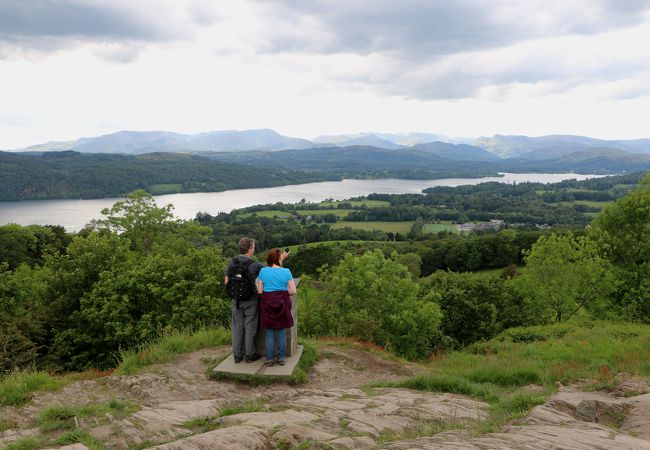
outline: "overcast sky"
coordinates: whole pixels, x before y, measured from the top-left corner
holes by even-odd
[[[600,138],[650,138],[650,0],[256,0],[0,0],[0,149],[10,149],[53,140],[66,140],[124,130],[163,130],[193,133],[212,130],[271,128],[283,134],[300,137],[368,131],[395,132],[418,131],[439,133],[457,137],[502,134],[580,134]]]

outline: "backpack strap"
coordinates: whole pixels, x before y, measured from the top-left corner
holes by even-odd
[[[231,257],[230,259],[231,263],[230,268],[228,271],[227,275],[230,279],[231,278],[233,269],[236,265],[241,264],[247,269],[245,270],[249,270],[250,265],[255,262],[255,261],[249,258],[248,259],[248,260],[242,263],[239,262],[238,257]]]

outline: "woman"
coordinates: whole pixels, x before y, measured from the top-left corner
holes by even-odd
[[[282,263],[288,253],[281,253],[278,248],[273,248],[268,252],[267,261],[268,267],[264,267],[260,270],[257,281],[257,290],[261,293],[260,312],[260,328],[266,328],[265,342],[266,346],[267,367],[273,366],[276,361],[279,366],[285,366],[286,342],[286,329],[294,325],[291,309],[292,305],[290,295],[296,294],[296,287],[289,269],[282,268]],[[275,354],[275,348],[277,348],[277,354]]]

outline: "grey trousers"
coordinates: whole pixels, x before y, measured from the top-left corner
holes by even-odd
[[[254,339],[257,331],[259,314],[258,300],[257,298],[239,302],[239,308],[237,308],[235,300],[232,300],[232,338],[233,356],[240,359],[244,356],[253,356],[255,352],[255,346]]]

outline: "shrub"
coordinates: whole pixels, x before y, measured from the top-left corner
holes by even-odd
[[[304,303],[301,315],[307,322],[306,330],[309,335],[321,335],[353,336],[385,347],[400,355],[410,358],[423,358],[430,354],[439,335],[440,312],[434,296],[421,296],[419,286],[411,277],[406,267],[385,256],[379,249],[359,256],[348,255],[336,266],[332,270],[327,280],[328,288],[313,294],[315,298]]]

